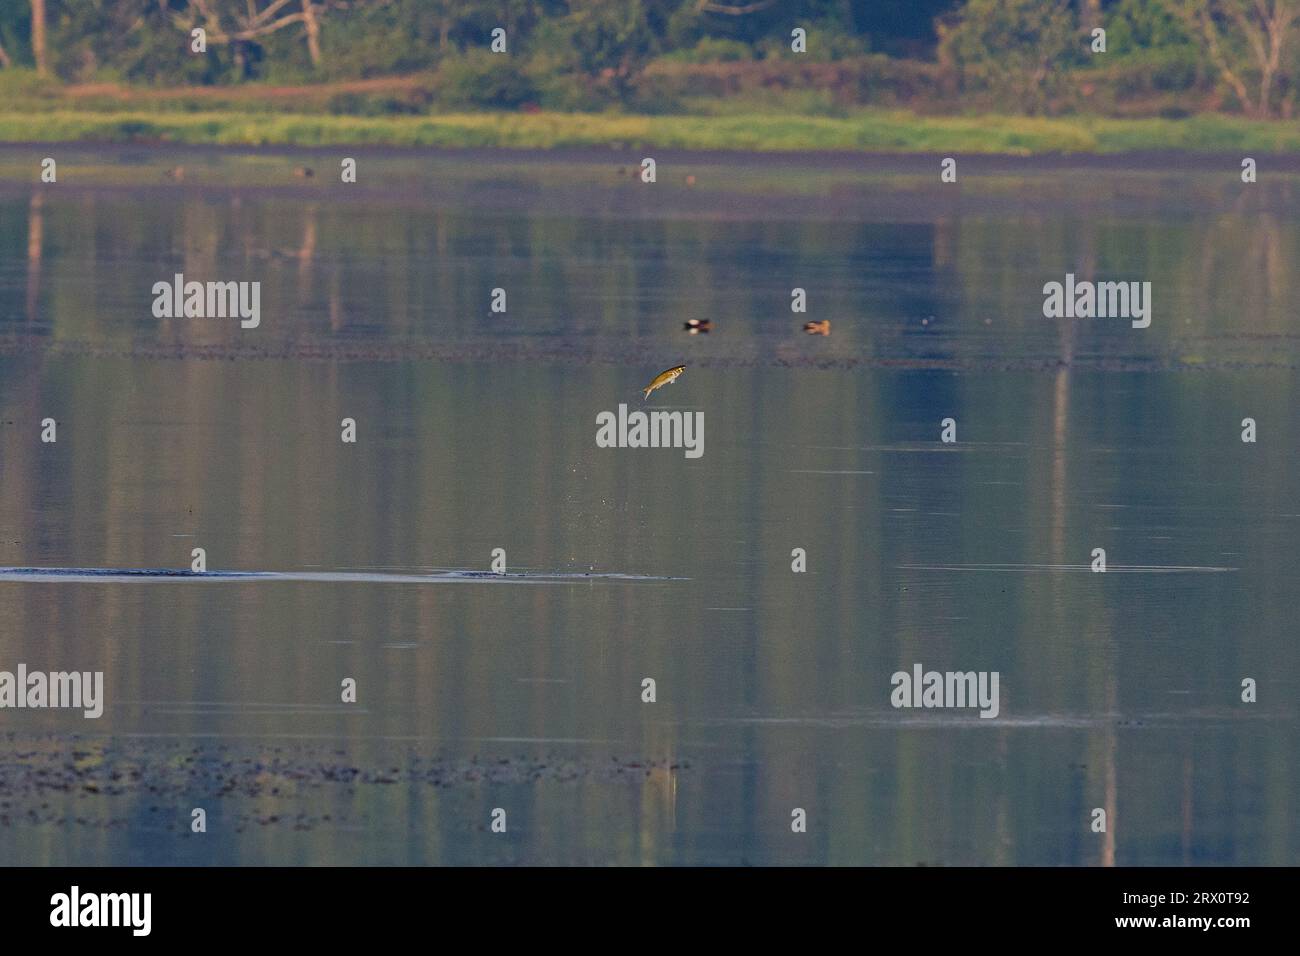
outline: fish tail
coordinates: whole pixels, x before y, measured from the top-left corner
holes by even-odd
[[[643,391],[643,401],[648,400],[648,395],[653,391],[653,387],[646,387]]]

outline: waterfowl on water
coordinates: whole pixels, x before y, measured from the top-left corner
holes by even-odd
[[[706,334],[710,332],[712,327],[712,320],[690,319],[684,323],[684,329],[691,334]]]
[[[830,334],[830,320],[808,321],[803,326],[804,331],[809,334],[826,336]]]

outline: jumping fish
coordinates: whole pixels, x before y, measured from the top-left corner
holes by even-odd
[[[651,393],[662,386],[674,383],[677,378],[683,373],[686,367],[685,365],[680,365],[669,369],[657,375],[647,387],[643,391],[643,400],[647,399]]]

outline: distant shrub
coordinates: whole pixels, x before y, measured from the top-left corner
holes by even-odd
[[[625,101],[634,94],[639,75],[652,56],[660,51],[657,37],[649,19],[649,8],[639,0],[567,0],[567,14],[540,27],[535,38],[535,48],[553,53],[567,72],[584,74],[591,79],[590,89],[596,96],[608,96],[614,101]]]
[[[663,58],[687,63],[715,63],[748,61],[756,58],[755,49],[748,44],[740,41],[722,38],[704,37],[692,47],[676,51]]]
[[[519,64],[517,58],[481,50],[475,50],[459,55],[446,58],[439,67],[437,78],[437,95],[441,103],[448,106],[472,106],[502,109],[513,109],[525,103],[537,101],[539,93],[530,76]]]
[[[1175,48],[1194,54],[1198,51],[1194,39],[1188,35],[1184,26],[1164,4],[1150,0],[1121,0],[1105,15],[1108,53],[1119,56],[1150,54]]]
[[[58,6],[58,15],[50,18],[48,46],[53,70],[61,79],[76,82],[110,78],[145,84],[196,84],[213,82],[230,67],[221,60],[221,51],[211,49],[207,55],[194,55],[189,52],[190,36],[173,29],[165,5],[150,4],[142,10],[128,3],[81,3]]]
[[[609,97],[598,95],[592,89],[592,78],[571,70],[566,60],[551,52],[540,52],[525,58],[521,67],[525,77],[534,92],[533,98],[521,105],[532,103],[549,110],[584,112],[602,109],[609,104]]]
[[[743,101],[743,107],[752,111],[777,108],[818,115],[839,115],[852,105],[896,106],[920,100],[948,100],[941,95],[938,69],[934,64],[917,61],[898,60],[878,53],[829,63],[795,58],[723,64],[688,64],[662,59],[652,64],[642,75],[641,86],[650,85],[664,98],[698,102],[706,99]]]
[[[1075,26],[1074,14],[1068,0],[969,0],[951,17],[938,22],[940,63],[954,74],[954,78],[964,90],[986,91],[998,98],[1013,103],[1030,112],[1042,112],[1067,84],[1063,72],[1082,62],[1084,45]]]
[[[20,68],[0,69],[0,99],[17,102],[19,98],[29,98],[54,97],[57,93],[59,84],[55,81],[39,78],[34,69]]]
[[[330,114],[371,117],[398,115],[419,115],[427,112],[433,98],[430,90],[414,89],[395,93],[366,93],[348,92],[331,95],[324,106]]]
[[[120,120],[107,124],[107,129],[111,131],[109,138],[115,141],[156,140],[165,138],[164,131],[161,127],[151,122],[139,120]]]
[[[788,31],[782,36],[766,38],[757,45],[764,59],[778,59],[785,58],[815,62],[833,62],[860,57],[868,53],[870,46],[866,36],[857,36],[843,30],[815,25],[807,29],[805,53],[795,53],[792,49],[792,38]]]
[[[1158,92],[1168,92],[1192,89],[1206,80],[1204,60],[1193,47],[1187,46],[1162,48],[1137,52],[1118,58],[1102,73],[1113,85],[1118,96],[1141,95]]]

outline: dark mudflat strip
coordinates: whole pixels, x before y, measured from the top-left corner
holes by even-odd
[[[431,362],[455,364],[502,363],[561,365],[612,365],[630,367],[659,364],[675,347],[672,340],[655,338],[633,343],[578,338],[500,341],[490,339],[451,341],[428,340],[375,342],[358,339],[306,339],[262,345],[235,343],[165,343],[144,341],[122,344],[52,339],[44,334],[22,334],[0,337],[0,356],[30,355],[163,360],[337,362]],[[871,353],[865,350],[831,352],[819,345],[808,346],[805,354],[751,343],[739,345],[735,353],[693,356],[691,366],[715,368],[785,368],[830,370],[885,369],[965,372],[1008,371],[1055,372],[1064,368],[1113,372],[1139,372],[1300,369],[1300,354],[1289,340],[1271,348],[1248,336],[1229,336],[1220,340],[1231,354],[1222,358],[1186,360],[1174,354],[1133,355],[1096,353],[1067,359],[1041,352],[1015,356],[989,352],[918,355]]]
[[[375,821],[357,813],[358,794],[377,789],[445,791],[449,789],[593,782],[636,787],[652,777],[671,776],[689,769],[689,761],[642,757],[630,741],[623,754],[586,755],[580,748],[481,758],[399,751],[381,763],[354,760],[341,748],[309,743],[196,743],[158,738],[47,736],[8,733],[0,757],[0,830],[43,824],[66,828],[116,829],[138,826],[143,811],[152,827],[189,836],[189,815],[175,813],[176,806],[206,800],[233,800],[226,811],[236,834],[254,826],[297,830],[375,825]]]
[[[53,568],[12,567],[0,569],[0,582],[11,581],[46,583],[81,582],[176,582],[183,581],[213,583],[241,581],[317,582],[322,583],[388,583],[411,584],[442,583],[503,583],[558,584],[588,581],[615,581],[660,582],[690,580],[686,578],[630,574],[615,572],[502,572],[471,570],[450,570],[427,574],[331,571],[250,572],[232,571],[197,572],[171,569]]]
[[[639,147],[631,148],[599,146],[542,148],[369,145],[360,144],[321,146],[223,144],[201,145],[143,141],[128,143],[77,140],[62,142],[7,142],[0,145],[0,154],[38,152],[44,157],[52,149],[92,151],[101,161],[135,162],[218,155],[333,159],[342,155],[378,158],[443,160],[473,166],[500,165],[585,165],[638,164],[651,148],[658,162],[775,170],[783,169],[915,173],[921,164],[928,171],[938,156],[957,158],[964,176],[997,173],[1028,173],[1078,169],[1145,172],[1215,171],[1240,168],[1241,151],[1136,150],[1113,153],[1083,153],[1047,152],[1027,155],[1006,153],[965,153],[937,149],[931,152],[900,152],[841,150],[798,150],[764,151]],[[1269,170],[1300,173],[1300,153],[1269,153]]]
[[[249,572],[227,571],[197,572],[186,570],[146,568],[132,569],[78,568],[51,568],[18,567],[14,568],[0,568],[0,578],[65,577],[128,578],[142,577],[147,578],[245,578],[267,576],[267,572]]]

